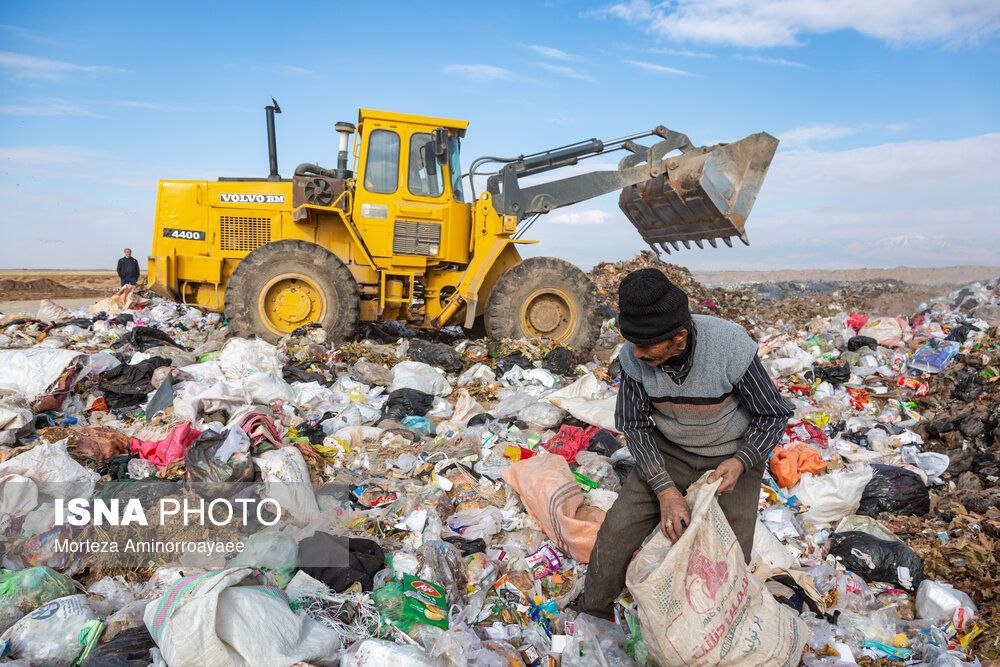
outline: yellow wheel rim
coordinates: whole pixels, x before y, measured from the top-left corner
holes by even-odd
[[[297,273],[285,273],[272,278],[261,291],[258,298],[258,313],[265,326],[274,333],[283,335],[310,323],[321,321],[325,314],[327,306],[325,294],[315,281],[305,275]]]
[[[575,315],[570,305],[571,300],[567,293],[555,288],[542,288],[529,295],[525,300],[521,308],[520,318],[522,331],[529,337],[546,338],[559,343],[569,338],[575,324]]]

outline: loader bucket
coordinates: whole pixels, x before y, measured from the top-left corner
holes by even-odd
[[[748,246],[745,224],[777,147],[778,139],[766,133],[756,133],[734,143],[702,148],[689,148],[682,154],[665,158],[661,174],[621,190],[619,206],[648,244],[658,253],[660,249],[670,252],[669,244],[676,250],[683,244],[687,249],[693,241],[700,249],[704,240],[714,247],[718,238],[731,247],[734,236]]]

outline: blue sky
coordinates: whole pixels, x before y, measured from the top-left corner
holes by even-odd
[[[263,107],[273,95],[285,112],[278,119],[279,166],[285,176],[300,162],[336,163],[335,120],[355,120],[360,106],[469,119],[472,124],[462,149],[466,165],[475,155],[528,153],[589,137],[610,138],[662,124],[687,134],[696,144],[730,141],[764,129],[783,140],[748,224],[751,246],[682,252],[671,259],[694,269],[840,267],[1000,263],[1000,47],[1000,3],[993,1],[732,0],[467,4],[457,13],[455,3],[264,3],[8,2],[0,12],[0,268],[96,268],[112,266],[126,244],[140,257],[148,255],[157,179],[266,174]],[[532,229],[539,254],[557,254],[586,267],[604,259],[625,259],[645,246],[618,208],[615,194],[543,216]]]

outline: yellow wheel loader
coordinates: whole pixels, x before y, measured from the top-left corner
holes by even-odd
[[[178,301],[225,314],[235,334],[275,340],[303,326],[317,322],[336,339],[346,338],[360,321],[399,320],[412,327],[477,326],[493,338],[546,338],[586,354],[600,333],[594,289],[584,272],[567,261],[546,256],[521,260],[517,246],[536,242],[522,237],[536,219],[553,210],[620,189],[620,208],[656,253],[721,240],[731,247],[734,237],[748,244],[744,225],[778,143],[774,137],[762,132],[730,144],[696,147],[685,136],[662,127],[609,141],[592,139],[528,155],[477,158],[463,174],[459,150],[469,124],[465,121],[361,109],[356,124],[338,122],[339,148],[336,169],[301,163],[290,180],[278,174],[274,119],[280,108],[275,101],[266,110],[271,175],[263,178],[220,178],[216,181],[160,181],[149,270],[152,289]],[[537,176],[618,150],[624,154],[616,170],[574,171],[574,175],[537,184]]]

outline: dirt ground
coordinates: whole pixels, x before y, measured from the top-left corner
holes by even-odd
[[[54,300],[64,306],[72,308],[88,304],[114,293],[119,289],[119,280],[116,273],[112,271],[26,270],[0,270],[0,313],[14,313],[34,315],[42,298]],[[139,282],[145,281],[142,275]]]
[[[873,280],[899,280],[911,285],[942,286],[954,286],[977,281],[985,281],[1000,274],[1000,266],[962,265],[936,268],[898,267],[893,268],[776,270],[772,271],[692,271],[694,277],[707,286],[726,286],[743,283],[758,283],[792,281],[850,281]]]

